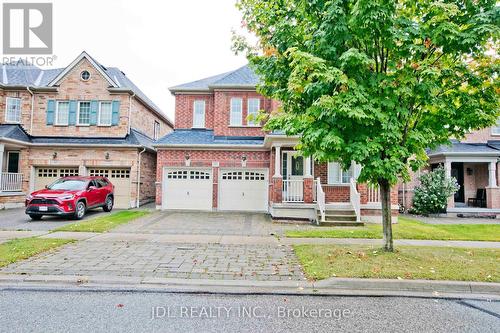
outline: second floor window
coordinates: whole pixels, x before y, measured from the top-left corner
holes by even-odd
[[[500,118],[498,118],[497,121],[496,126],[493,126],[492,129],[492,134],[496,135],[500,135]]]
[[[90,125],[91,102],[78,102],[78,113],[77,124],[80,125]]]
[[[69,121],[69,102],[67,101],[58,101],[56,105],[55,122],[56,125],[68,125]]]
[[[103,126],[111,126],[112,124],[112,103],[110,102],[100,102],[100,104],[98,116],[98,125]]]
[[[154,121],[154,140],[157,140],[159,138],[160,134],[160,123],[158,121]]]
[[[242,124],[242,99],[240,98],[233,98],[231,99],[230,112],[230,125],[233,126],[241,126]]]
[[[20,123],[21,119],[21,100],[22,99],[18,98],[7,97],[6,102],[6,114],[5,118],[6,122],[11,122]]]
[[[249,118],[248,122],[247,122],[249,126],[256,126],[260,124],[256,121],[256,119],[257,115],[260,108],[260,99],[256,98],[251,98],[249,99],[248,100],[248,114]]]
[[[193,122],[193,127],[196,128],[205,128],[205,101],[201,100],[198,100],[194,101]]]

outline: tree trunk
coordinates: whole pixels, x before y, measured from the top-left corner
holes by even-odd
[[[380,188],[380,194],[382,206],[382,218],[383,230],[384,250],[386,251],[393,252],[392,222],[391,205],[391,187],[389,183],[386,179],[379,179],[378,183]]]

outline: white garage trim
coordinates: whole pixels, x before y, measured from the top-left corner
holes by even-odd
[[[162,178],[162,209],[193,210],[212,211],[213,185],[213,172],[212,168],[180,167],[164,167]]]
[[[218,209],[221,211],[245,211],[268,212],[269,208],[268,202],[269,190],[269,169],[265,168],[254,168],[250,169],[244,168],[219,168],[218,191]]]

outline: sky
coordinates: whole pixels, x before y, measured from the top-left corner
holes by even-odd
[[[235,7],[235,0],[87,0],[81,1],[57,0],[33,1],[28,2],[52,2],[54,19],[54,54],[58,57],[53,67],[65,67],[84,50],[104,66],[118,67],[151,99],[159,106],[170,119],[174,120],[174,99],[168,91],[168,87],[214,75],[235,69],[246,64],[244,55],[235,56],[231,49],[231,31],[241,29],[241,15]]]

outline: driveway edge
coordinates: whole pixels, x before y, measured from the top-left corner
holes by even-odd
[[[379,296],[398,297],[396,296],[427,298],[449,298],[486,299],[500,301],[500,283],[465,282],[458,281],[406,280],[334,278],[316,282],[306,281],[263,281],[229,280],[154,278],[102,276],[80,276],[0,274],[0,290],[15,289],[69,290],[76,291],[111,291],[156,292],[198,293],[211,294],[255,294],[284,295]]]

